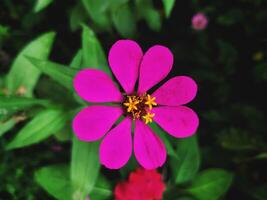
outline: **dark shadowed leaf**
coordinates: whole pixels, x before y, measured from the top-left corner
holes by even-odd
[[[136,31],[136,21],[134,13],[131,11],[129,6],[128,3],[124,3],[113,8],[112,13],[112,20],[114,24],[117,31],[124,37],[133,37]]]
[[[109,5],[109,1],[105,0],[81,0],[82,3],[84,7],[88,14],[91,18],[95,24],[104,30],[110,30],[111,26],[110,19],[107,12],[106,12]]]
[[[202,172],[196,176],[196,177],[192,182],[191,186],[186,189],[186,191],[190,193],[199,200],[216,200],[226,193],[230,186],[232,182],[233,176],[231,173],[221,169],[210,169]]]
[[[36,0],[36,5],[35,3],[34,11],[35,13],[39,12],[44,9],[48,6],[54,1],[52,0]]]
[[[165,12],[166,17],[168,18],[170,15],[175,3],[175,0],[162,0],[163,2],[163,4]]]

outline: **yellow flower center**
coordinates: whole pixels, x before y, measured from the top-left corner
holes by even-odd
[[[127,96],[126,100],[123,104],[126,110],[126,113],[131,115],[133,119],[133,120],[137,119],[141,119],[140,118],[147,124],[152,122],[155,115],[154,113],[151,113],[153,106],[157,106],[156,99],[155,97],[151,97],[149,94],[145,94],[141,96],[140,96],[135,95]]]

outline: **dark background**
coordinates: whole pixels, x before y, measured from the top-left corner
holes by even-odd
[[[142,18],[137,22],[137,30],[129,36],[138,42],[144,50],[155,44],[161,44],[169,47],[174,54],[175,62],[170,77],[178,75],[189,75],[197,81],[199,88],[197,97],[190,105],[199,114],[200,124],[198,135],[202,158],[201,165],[203,169],[211,167],[225,168],[235,173],[234,182],[224,199],[263,199],[267,199],[267,150],[266,107],[267,97],[266,93],[267,85],[267,54],[266,50],[267,38],[267,2],[263,0],[209,1],[177,1],[169,18],[164,17],[162,1],[154,1],[153,5],[159,12],[161,16],[161,28],[157,31],[151,30]],[[5,33],[0,31],[0,74],[2,78],[8,71],[14,58],[24,45],[42,33],[50,30],[55,31],[57,35],[50,59],[59,63],[68,64],[81,45],[80,29],[71,30],[69,20],[71,11],[77,3],[73,0],[55,1],[44,10],[38,13],[32,11],[34,1],[28,0],[0,0],[0,24],[9,30]],[[49,151],[52,145],[61,143],[52,138],[28,148],[5,152],[3,147],[24,124],[20,122],[13,130],[0,139],[0,199],[46,199],[50,198],[32,179],[34,169],[52,163],[69,161],[70,143],[65,143],[60,144],[64,150],[59,152]],[[106,52],[115,41],[123,37],[114,27],[108,31],[96,26],[92,20],[86,18],[85,22],[92,26]],[[196,31],[192,29],[191,22],[192,15],[200,11],[204,12],[210,21],[206,29],[202,31]],[[261,160],[255,156],[265,153]],[[36,90],[37,95],[41,85]]]

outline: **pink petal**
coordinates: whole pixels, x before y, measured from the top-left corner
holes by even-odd
[[[138,93],[141,94],[145,93],[148,90],[166,77],[170,71],[172,67],[173,63],[173,56],[171,52],[168,48],[158,45],[156,45],[152,47],[145,53],[140,68],[140,72],[138,89]]]
[[[193,110],[187,107],[183,106],[169,107],[171,106],[161,106],[163,107],[159,107],[153,108],[153,113],[155,113],[155,117],[152,119],[157,123],[167,132],[171,135],[178,138],[183,138],[188,137],[194,134],[198,128],[199,122],[198,116],[196,114]]]
[[[74,133],[75,133],[78,138],[83,141],[95,141],[101,138],[104,134],[108,132],[112,126],[118,119],[121,115],[122,115],[123,111],[121,107],[109,106],[90,106],[86,108],[85,108],[78,113],[75,117],[72,124]]]
[[[157,135],[153,132],[149,126],[144,124],[145,123],[140,120],[136,120],[135,122],[134,141],[134,152],[137,160],[140,164],[140,165],[146,169],[154,169],[163,165],[166,159],[166,151],[165,147],[163,143]]]
[[[138,77],[139,67],[143,54],[141,49],[138,44],[134,41],[130,40],[118,40],[111,48],[109,54],[108,61],[109,59],[109,64],[115,76],[127,94],[132,94],[134,91],[136,81]]]
[[[127,117],[116,127],[109,132],[105,137],[102,142],[100,146],[100,160],[103,165],[110,169],[118,169],[122,167],[127,163],[131,156],[132,150],[132,146],[131,125],[132,121],[131,119]]]
[[[175,106],[185,104],[193,100],[196,95],[197,91],[197,85],[194,80],[189,77],[185,76],[178,76],[171,79],[164,84],[151,95],[156,98],[156,102],[160,105],[164,105]]]
[[[96,69],[85,69],[78,72],[74,79],[74,87],[78,95],[85,100],[91,102],[95,102],[99,103],[106,102],[120,102],[123,100],[123,96],[115,85],[110,77],[105,73],[100,70]]]

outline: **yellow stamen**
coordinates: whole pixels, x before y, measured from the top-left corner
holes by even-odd
[[[138,109],[137,106],[138,103],[139,105],[139,101],[129,96],[128,97],[128,102],[124,103],[123,106],[124,104],[127,108],[128,106],[127,111],[127,112],[131,112]]]
[[[155,115],[155,113],[151,113],[147,112],[148,113],[144,116],[142,116],[145,121],[146,124],[150,123],[154,120],[152,120]]]
[[[152,106],[156,106],[157,104],[155,101],[156,98],[155,97],[151,98],[151,97],[148,93],[147,98],[147,99],[145,103],[149,108],[151,111],[152,107]]]

